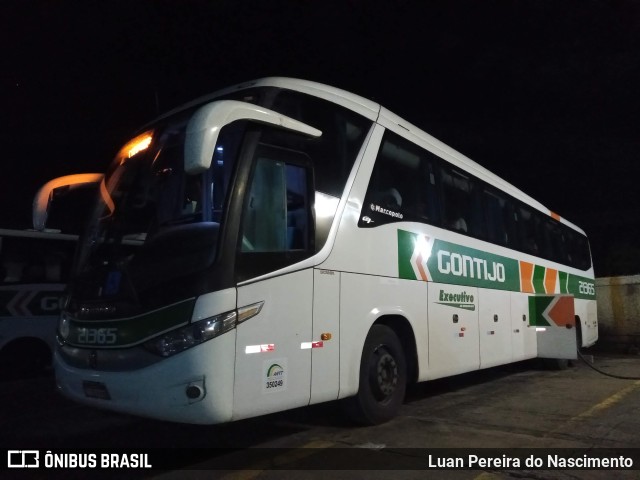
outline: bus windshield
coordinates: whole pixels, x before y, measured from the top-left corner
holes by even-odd
[[[241,126],[237,124],[226,127],[221,134],[210,169],[201,174],[189,175],[184,170],[184,144],[186,123],[192,110],[161,121],[126,144],[115,157],[99,188],[98,199],[87,230],[80,243],[76,266],[74,296],[83,301],[110,300],[121,300],[130,305],[145,303],[149,306],[148,298],[151,291],[156,296],[165,290],[177,293],[176,279],[186,282],[196,273],[210,266],[216,257],[219,233],[223,221],[226,195],[234,165],[235,151],[241,136]]]
[[[74,317],[87,319],[123,318],[234,285],[239,278],[265,272],[254,269],[239,273],[235,264],[240,211],[245,193],[242,183],[235,189],[237,171],[247,175],[246,165],[238,169],[239,152],[244,143],[257,141],[255,127],[251,129],[251,141],[244,137],[249,121],[239,120],[222,127],[209,168],[202,173],[190,174],[184,168],[185,135],[188,122],[203,103],[199,101],[160,118],[125,145],[114,158],[99,187],[94,209],[78,247],[66,310]],[[304,243],[310,250],[321,248],[327,237],[337,202],[341,196],[355,160],[371,127],[371,119],[320,98],[285,89],[270,87],[258,87],[209,97],[202,101],[235,100],[262,106],[321,130],[322,135],[312,140],[277,130],[266,130],[260,134],[260,142],[282,145],[286,151],[303,151],[311,163],[313,188],[322,198],[333,197],[330,201],[334,208],[325,209],[316,218],[314,245]],[[270,223],[265,215],[258,215],[252,223],[252,232],[265,240],[261,225]],[[272,268],[271,264],[250,261],[250,266]],[[249,150],[244,150],[243,161],[250,162]],[[286,253],[286,262],[294,262],[293,257]]]

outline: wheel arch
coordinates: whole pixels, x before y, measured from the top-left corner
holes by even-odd
[[[32,336],[25,336],[13,339],[5,344],[0,351],[0,377],[21,377],[40,373],[46,368],[52,365],[53,356],[53,352],[50,345],[40,337]]]
[[[583,347],[584,342],[582,325],[582,321],[580,315],[576,314],[575,316],[576,338],[577,344],[577,348],[580,349]]]
[[[21,348],[28,349],[33,349],[44,353],[45,351],[52,355],[53,353],[51,346],[47,341],[37,336],[21,336],[12,339],[0,347],[0,353],[13,351],[13,350]]]
[[[408,383],[414,383],[418,380],[419,367],[416,340],[414,330],[410,322],[405,316],[396,314],[387,314],[379,317],[371,326],[378,325],[385,325],[394,331],[401,343],[405,358],[407,369],[407,379]]]

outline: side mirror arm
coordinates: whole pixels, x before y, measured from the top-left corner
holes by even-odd
[[[190,174],[196,174],[207,170],[210,166],[220,130],[225,126],[235,121],[242,120],[247,120],[279,127],[283,129],[300,133],[312,137],[318,137],[322,135],[321,131],[301,122],[271,110],[253,104],[231,100],[223,100],[210,103],[203,106],[195,112],[189,121],[186,129],[185,150],[184,154],[185,171]]]
[[[103,178],[103,174],[91,173],[77,174],[58,177],[51,180],[46,183],[39,189],[34,198],[32,216],[33,228],[38,231],[45,230],[50,205],[55,190],[59,188],[68,187],[72,189],[80,188],[93,185],[101,182]]]

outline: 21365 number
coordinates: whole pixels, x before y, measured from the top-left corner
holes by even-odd
[[[103,345],[109,345],[117,343],[117,328],[80,328],[78,332],[77,342],[82,344]]]

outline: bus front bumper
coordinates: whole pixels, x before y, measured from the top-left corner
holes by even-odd
[[[114,372],[80,368],[67,364],[58,351],[53,358],[58,391],[72,400],[95,407],[156,419],[195,424],[214,424],[230,421],[232,416],[235,345],[235,330],[146,367],[135,370]]]

